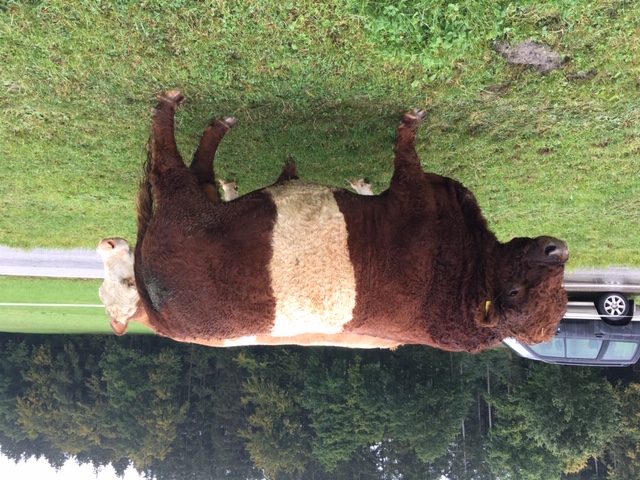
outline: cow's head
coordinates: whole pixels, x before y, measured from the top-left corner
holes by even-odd
[[[111,327],[118,336],[124,334],[127,330],[129,321],[133,319],[140,306],[140,298],[136,287],[134,273],[134,257],[127,240],[120,238],[107,238],[100,241],[96,251],[102,256],[105,268],[105,279],[99,290],[99,295],[111,320]]]
[[[565,265],[570,255],[565,241],[550,237],[539,237],[534,239],[526,238],[516,238],[505,244],[499,246],[493,265],[489,265],[489,282],[486,300],[482,299],[476,319],[480,325],[497,329],[502,338],[514,337],[526,343],[533,344],[549,340],[554,336],[557,325],[566,311],[567,303],[567,295],[562,286]]]

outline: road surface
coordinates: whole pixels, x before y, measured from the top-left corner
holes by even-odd
[[[0,246],[0,275],[56,277],[77,278],[104,278],[104,268],[101,258],[95,250],[83,249],[61,250],[36,249],[27,251]]]

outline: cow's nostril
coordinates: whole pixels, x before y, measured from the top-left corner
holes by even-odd
[[[563,241],[560,240],[556,241],[552,241],[547,244],[544,249],[544,253],[546,257],[555,260],[560,261],[564,263],[568,261],[569,255],[569,251],[567,245]]]

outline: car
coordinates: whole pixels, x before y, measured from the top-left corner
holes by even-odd
[[[548,363],[570,365],[613,367],[625,367],[636,363],[640,358],[640,310],[636,309],[635,301],[624,293],[618,291],[606,292],[593,292],[577,291],[569,293],[569,301],[567,311],[557,328],[555,336],[552,340],[535,345],[527,345],[512,338],[506,339],[502,342],[523,357]]]

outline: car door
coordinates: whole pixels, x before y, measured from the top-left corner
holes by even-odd
[[[596,360],[599,356],[611,334],[611,327],[598,320],[572,319],[568,319],[561,322],[558,328],[557,338],[564,338],[565,358],[569,360],[583,361],[587,362]]]

